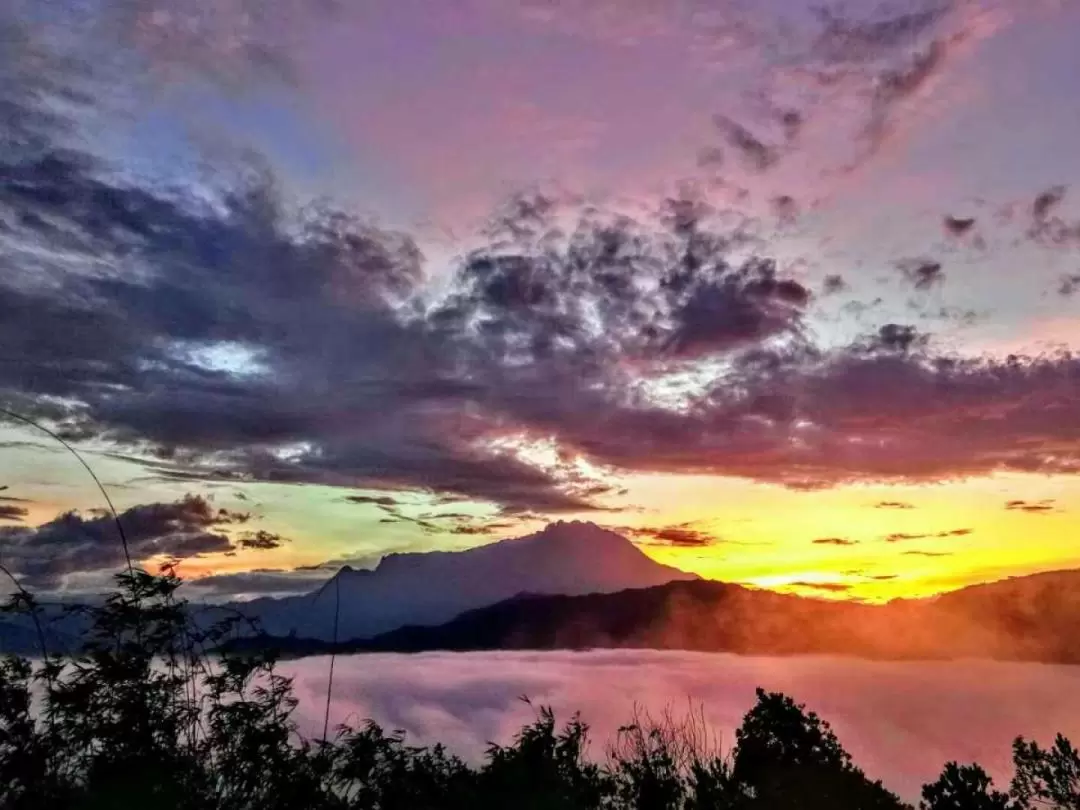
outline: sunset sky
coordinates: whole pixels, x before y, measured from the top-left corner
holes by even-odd
[[[710,577],[823,596],[883,600],[1042,570],[1080,568],[1080,354],[1080,223],[1080,6],[1067,0],[916,0],[826,6],[801,0],[86,0],[9,0],[0,36],[0,405],[64,433],[83,453],[133,527],[133,550],[146,565],[176,557],[197,599],[304,592],[341,565],[373,566],[384,552],[461,548],[533,531],[551,519],[584,519],[621,531],[657,560]],[[121,560],[94,484],[71,456],[27,425],[0,420],[0,561],[43,592],[99,589]]]

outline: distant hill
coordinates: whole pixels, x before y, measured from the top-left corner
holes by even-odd
[[[313,592],[300,596],[200,607],[192,616],[203,625],[241,613],[257,621],[267,634],[292,638],[293,649],[306,649],[304,639],[316,644],[333,639],[336,602],[340,596],[337,639],[366,638],[408,625],[439,625],[471,609],[491,605],[521,594],[557,594],[580,595],[649,587],[677,580],[695,580],[698,576],[655,562],[625,537],[587,522],[554,522],[540,532],[460,551],[439,551],[387,555],[374,570],[357,570],[346,566]],[[0,653],[34,654],[39,647],[30,617],[13,617],[0,623]],[[50,627],[57,640],[48,647],[68,651],[80,636],[79,618],[50,616]]]
[[[577,596],[524,596],[472,611],[438,627],[405,627],[367,640],[338,645],[338,652],[387,651],[624,648],[676,649],[762,655],[831,654],[893,659],[981,658],[1080,664],[1080,570],[1022,577],[971,587],[930,599],[893,601],[885,606],[821,600],[708,581],[680,581],[644,589]],[[262,639],[290,655],[327,653],[331,645]]]
[[[329,641],[333,636],[336,590],[340,588],[338,639],[365,638],[407,625],[439,625],[466,611],[497,603],[521,594],[555,594],[576,595],[613,592],[659,585],[675,580],[693,580],[699,577],[656,562],[624,537],[587,522],[555,522],[535,534],[460,551],[388,554],[373,571],[344,568],[315,592],[302,596],[237,603],[231,606],[258,620],[268,634]]]
[[[12,614],[0,618],[0,656],[11,654],[37,656],[41,651],[41,644],[44,640],[45,648],[51,654],[76,652],[80,646],[79,633],[85,626],[85,621],[80,616],[68,616],[55,609],[45,607],[39,616],[42,636],[38,636],[38,628],[29,616]]]
[[[974,586],[928,599],[895,601],[883,606],[815,599],[711,581],[656,563],[626,538],[588,522],[557,522],[534,534],[462,551],[388,555],[372,572],[344,568],[312,594],[282,599],[263,599],[229,605],[258,620],[265,635],[235,641],[235,646],[273,646],[289,656],[319,654],[331,650],[336,597],[340,597],[337,651],[390,651],[607,648],[622,647],[697,650],[762,655],[839,654],[875,658],[921,659],[970,657],[1080,664],[1080,571],[1051,572]],[[34,653],[38,648],[35,631],[27,616],[0,619],[0,652]],[[76,646],[82,630],[76,617],[49,624],[50,649]],[[203,622],[228,615],[203,608],[195,612]]]

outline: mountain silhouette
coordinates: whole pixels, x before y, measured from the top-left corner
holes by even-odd
[[[707,580],[653,561],[626,538],[589,522],[555,522],[538,533],[461,551],[390,554],[373,571],[345,567],[315,591],[301,596],[228,604],[223,611],[198,606],[192,616],[207,622],[238,610],[257,621],[262,632],[232,642],[233,647],[270,646],[287,655],[373,651],[628,648],[680,649],[755,655],[839,654],[871,658],[908,659],[982,658],[1080,664],[1080,571],[1047,572],[976,585],[925,599],[895,600],[884,605],[817,599]],[[12,616],[0,624],[0,652],[34,652],[39,645],[27,616]],[[82,631],[79,613],[62,617],[47,609],[48,646],[55,651],[74,647]],[[336,612],[338,644],[333,645]]]
[[[974,658],[1080,664],[1080,571],[1064,571],[1015,578],[966,588],[928,599],[898,600],[882,605],[815,599],[711,581],[677,581],[649,588],[575,596],[521,596],[466,613],[440,626],[408,626],[375,637],[337,645],[338,652],[413,652],[435,650],[638,648],[671,649],[762,655],[827,654],[902,660]],[[309,641],[295,644],[267,639],[288,655],[325,653],[333,647]]]
[[[649,587],[677,580],[693,580],[699,577],[655,562],[625,537],[588,522],[560,520],[533,534],[461,551],[440,551],[386,555],[374,570],[356,570],[346,566],[319,589],[306,595],[279,599],[264,598],[231,606],[258,620],[268,634],[323,640],[333,639],[335,611],[338,619],[338,639],[364,638],[407,625],[439,625],[470,609],[491,605],[521,594],[551,594],[580,595]]]

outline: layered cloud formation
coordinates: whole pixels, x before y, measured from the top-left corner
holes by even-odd
[[[175,482],[250,481],[420,491],[442,499],[479,501],[499,516],[486,524],[465,514],[451,530],[466,536],[509,530],[516,518],[616,509],[623,477],[633,473],[709,474],[806,490],[869,482],[914,483],[1014,472],[1072,475],[1080,471],[1080,358],[1067,350],[1028,357],[956,350],[893,313],[877,322],[851,318],[837,329],[832,318],[874,311],[834,267],[817,276],[779,254],[768,228],[797,222],[814,195],[772,194],[766,221],[725,206],[708,183],[655,201],[647,211],[540,192],[512,196],[448,259],[416,232],[382,226],[329,202],[310,203],[281,169],[260,158],[199,154],[209,166],[169,186],[111,159],[95,129],[112,89],[81,62],[12,21],[3,28],[0,89],[0,404],[142,465],[157,479]],[[754,69],[757,115],[741,118],[719,109],[701,171],[730,170],[722,186],[780,171],[808,147],[841,102],[857,102],[852,139],[835,138],[843,153],[814,152],[847,173],[908,130],[935,83],[1011,17],[1007,4],[956,0],[856,18],[829,13],[746,12],[729,3],[691,3],[683,17],[649,2],[619,8],[620,42],[694,34],[698,58],[736,53]],[[217,81],[255,74],[303,83],[309,56],[291,35],[298,8],[252,2],[241,13],[156,1],[123,3],[98,19],[115,41],[159,66]],[[22,503],[0,500],[5,536],[17,549],[44,548],[61,528],[72,536],[71,556],[23,566],[28,577],[54,585],[58,571],[98,565],[104,521],[70,515],[33,530],[17,524],[30,514]],[[139,509],[181,509],[191,521],[145,531],[136,547],[145,557],[275,549],[282,539],[265,529],[234,537],[187,502]],[[476,8],[590,41],[611,35],[612,5],[475,2]],[[1034,188],[1013,219],[1018,239],[1059,252],[1080,243],[1065,187]],[[884,269],[901,287],[913,322],[929,309],[955,317],[936,297],[957,278],[948,262],[920,250]],[[685,549],[707,547],[718,539],[694,525],[675,521],[641,536],[647,542]],[[983,218],[937,212],[951,247],[989,239]],[[434,524],[401,511],[390,495],[357,495],[392,521]],[[1015,502],[1008,510],[1035,514],[1052,511],[1046,502]],[[252,583],[274,590],[277,571],[252,572]],[[1053,288],[1064,299],[1074,294],[1074,269]],[[840,536],[814,540],[818,546],[854,544]]]
[[[33,415],[59,421],[70,435],[98,438],[157,457],[160,474],[426,489],[493,502],[509,510],[578,511],[593,508],[612,485],[574,464],[583,458],[595,469],[711,473],[803,487],[825,487],[856,480],[931,480],[999,471],[1074,473],[1080,468],[1080,360],[1068,353],[1035,357],[968,357],[943,353],[916,328],[889,322],[851,346],[821,346],[805,328],[816,297],[804,282],[781,271],[744,225],[692,196],[668,200],[653,217],[635,221],[616,212],[564,207],[543,196],[517,198],[497,214],[483,243],[454,265],[447,294],[431,296],[431,270],[415,240],[331,208],[296,209],[265,168],[231,167],[210,186],[170,191],[133,182],[66,142],[54,109],[25,75],[5,88],[5,156],[0,187],[5,271],[0,288],[0,380],[5,402]],[[906,269],[917,287],[939,283],[940,265],[922,264]],[[554,463],[531,461],[525,448],[543,441],[559,449]],[[1046,221],[1056,199],[1032,206],[1035,224]]]
[[[54,589],[70,574],[95,574],[114,571],[126,564],[125,547],[112,514],[98,513],[88,517],[70,511],[38,527],[0,527],[0,543],[3,549],[3,563],[19,576],[24,587]],[[227,528],[248,522],[248,515],[217,508],[201,497],[191,496],[177,503],[136,506],[118,515],[126,540],[126,549],[134,561],[157,559],[164,561],[180,561],[210,554],[230,552],[253,543],[262,548],[279,546],[283,539],[264,531],[242,533],[235,537],[227,533]]]

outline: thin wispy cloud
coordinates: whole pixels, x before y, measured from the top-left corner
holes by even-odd
[[[858,541],[849,538],[837,537],[825,537],[813,539],[812,543],[816,545],[849,546],[857,545]]]
[[[971,534],[974,530],[970,528],[961,528],[930,533],[920,533],[914,534],[901,532],[891,533],[884,538],[886,541],[891,543],[925,539],[937,539],[963,537]]]
[[[1053,499],[1046,499],[1037,501],[1011,500],[1006,503],[1005,508],[1010,511],[1018,511],[1030,514],[1045,514],[1059,511],[1056,506],[1056,501]]]
[[[649,545],[662,545],[685,548],[700,548],[710,546],[723,541],[713,533],[699,528],[695,528],[693,522],[668,526],[625,528],[621,531],[634,538]]]

